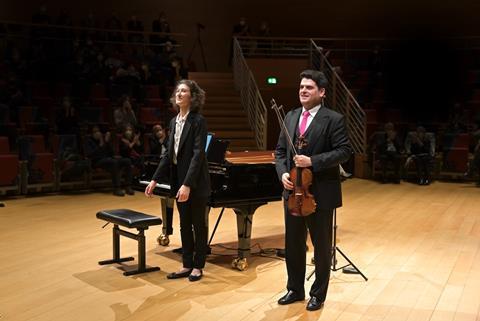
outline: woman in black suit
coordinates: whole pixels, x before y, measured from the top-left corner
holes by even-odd
[[[207,128],[205,119],[199,112],[204,103],[205,93],[193,80],[180,80],[177,85],[171,97],[171,102],[179,112],[170,122],[168,150],[165,156],[161,160],[150,184],[146,187],[145,194],[150,197],[159,178],[169,176],[172,196],[176,198],[180,217],[181,236],[183,255],[183,266],[179,271],[168,274],[167,278],[172,279],[188,277],[190,281],[196,281],[201,279],[205,263],[207,247],[207,229],[205,215],[207,200],[210,194],[210,180],[205,152],[207,133]]]

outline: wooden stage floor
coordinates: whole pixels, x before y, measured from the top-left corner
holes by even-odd
[[[328,320],[346,321],[367,320],[401,320],[414,321],[431,320],[480,321],[480,189],[468,184],[435,182],[430,186],[419,186],[403,182],[399,185],[382,185],[372,181],[353,179],[343,184],[344,207],[338,210],[338,245],[370,279],[367,283],[358,275],[348,275],[337,272],[332,274],[328,296],[324,309],[307,313],[304,302],[279,307],[276,302],[285,291],[286,273],[283,261],[275,257],[252,256],[248,271],[233,270],[230,266],[234,251],[224,248],[236,246],[236,223],[233,211],[227,209],[214,240],[213,255],[208,257],[204,278],[199,282],[192,283],[185,279],[167,280],[166,274],[180,268],[181,260],[172,250],[180,245],[177,213],[174,219],[174,233],[169,247],[160,247],[156,242],[161,226],[147,230],[147,264],[161,266],[161,271],[126,278],[116,266],[98,266],[97,261],[111,257],[111,225],[102,230],[103,223],[94,217],[98,209],[127,208],[159,215],[159,199],[146,199],[141,193],[121,198],[103,193],[33,197],[7,200],[6,207],[0,209],[0,320],[110,321],[129,320]],[[253,244],[259,243],[253,250],[283,247],[283,216],[281,202],[276,202],[260,208],[253,218]],[[136,255],[136,241],[122,238],[122,255]],[[220,210],[214,209],[210,217],[210,229],[214,224]],[[311,281],[306,283],[307,294]],[[314,268],[308,265],[307,273]]]

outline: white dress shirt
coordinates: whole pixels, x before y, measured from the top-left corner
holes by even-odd
[[[319,110],[321,108],[321,104],[318,105],[307,111],[310,113],[310,114],[307,120],[307,124],[305,130],[306,132],[308,128],[316,114]],[[298,125],[298,127],[299,129],[302,121],[303,115],[303,113],[308,110],[306,110],[305,107],[302,107],[302,113],[301,113]]]
[[[174,150],[173,163],[177,165],[177,157],[179,146],[180,140],[185,123],[186,120],[189,113],[188,111],[183,117],[182,117],[180,113],[177,115],[176,120],[176,125],[174,137]]]

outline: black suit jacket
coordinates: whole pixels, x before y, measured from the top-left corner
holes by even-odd
[[[174,149],[174,140],[176,125],[176,116],[170,122],[170,128],[169,135],[168,150],[163,158],[162,158],[152,179],[157,181],[161,178],[170,177],[169,181],[171,188],[172,196],[175,196],[180,186],[185,185],[191,187],[190,198],[200,198],[210,196],[211,190],[210,183],[210,179],[205,151],[207,132],[206,122],[203,116],[198,113],[190,112],[187,117],[180,139],[177,157],[177,172],[173,173],[175,167],[173,163]]]
[[[312,189],[317,205],[317,209],[332,209],[342,206],[342,200],[339,170],[339,164],[349,159],[352,153],[352,151],[347,134],[343,115],[322,106],[317,113],[308,128],[305,134],[308,144],[304,151],[304,155],[311,157],[313,177]],[[290,171],[294,166],[293,159],[294,153],[283,132],[281,132],[275,152],[276,162],[276,168],[280,181],[283,174]],[[289,134],[292,139],[296,136],[296,133],[302,108],[298,108],[286,114],[285,123]],[[284,191],[284,198],[288,199],[289,191]]]

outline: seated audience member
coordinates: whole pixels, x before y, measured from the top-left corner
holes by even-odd
[[[144,168],[142,155],[143,151],[143,147],[140,140],[140,133],[135,133],[134,129],[130,126],[127,126],[124,132],[120,141],[119,148],[120,157],[121,156],[125,158],[129,158],[134,166],[136,166],[139,170],[143,171]]]
[[[131,187],[132,179],[132,169],[131,167],[132,163],[129,158],[121,157],[114,157],[114,154],[112,145],[110,132],[103,134],[97,125],[92,128],[92,136],[86,141],[85,152],[86,156],[91,159],[93,169],[94,168],[101,168],[111,173],[112,178],[112,182],[114,189],[113,194],[117,196],[124,196],[126,193],[133,196],[134,192]],[[124,173],[125,183],[125,191],[121,187],[121,176],[122,172]]]
[[[164,12],[159,13],[159,17],[152,22],[152,30],[153,32],[164,33],[171,33],[171,29]],[[168,35],[161,34],[163,35],[152,35],[151,38],[151,42],[155,44],[162,44],[168,41],[172,41]]]
[[[114,123],[118,133],[123,133],[128,126],[133,127],[131,128],[136,128],[137,124],[137,119],[133,110],[129,96],[124,95],[120,99],[120,103],[118,108],[114,112]]]
[[[475,175],[475,171],[477,173],[477,177],[478,179],[476,184],[479,188],[480,186],[480,126],[476,125],[472,133],[472,138],[474,141],[473,158],[468,165],[468,169],[466,173],[465,172],[465,176],[469,177],[473,177]]]
[[[393,123],[387,123],[384,127],[384,133],[378,136],[377,147],[381,166],[382,170],[382,182],[385,183],[387,182],[387,167],[390,162],[393,166],[394,170],[394,175],[393,179],[394,183],[400,183],[400,167],[402,147],[397,133],[395,130]]]
[[[131,42],[137,43],[139,42],[143,42],[143,33],[144,29],[143,22],[139,20],[138,19],[136,15],[132,15],[130,19],[127,23],[127,30],[131,32],[128,36],[128,41]],[[133,31],[137,31],[139,33],[133,33]]]
[[[79,134],[79,121],[76,112],[76,110],[72,104],[71,100],[69,96],[65,96],[62,101],[62,108],[57,118],[57,133],[62,135],[67,134]]]
[[[167,149],[167,145],[168,141],[167,137],[166,130],[162,125],[158,124],[153,126],[152,131],[152,135],[149,139],[150,153],[151,155],[155,155],[159,157],[164,154]]]
[[[409,151],[411,155],[407,162],[408,163],[410,159],[414,161],[416,166],[418,182],[419,185],[430,185],[430,165],[432,158],[431,152],[433,143],[427,135],[425,128],[421,126],[418,126],[415,132],[411,133],[409,140]]]

